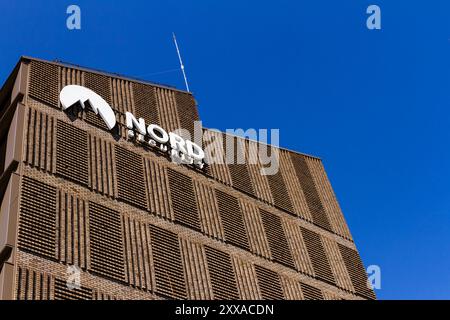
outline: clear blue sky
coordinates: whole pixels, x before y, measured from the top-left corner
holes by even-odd
[[[407,298],[450,298],[450,1],[328,1],[320,0],[298,1],[122,1],[53,1],[1,1],[0,81],[4,81],[21,55],[29,55],[46,59],[60,59],[78,64],[183,87],[181,73],[152,74],[179,67],[171,35],[175,30],[181,47],[191,88],[199,102],[200,114],[205,126],[219,128],[281,128],[280,146],[321,156],[365,264],[379,264],[382,269],[382,289],[376,292],[380,299]],[[70,32],[66,27],[66,7],[77,3],[82,9],[82,30]],[[382,31],[369,31],[366,27],[366,7],[371,4],[380,5],[382,12]]]

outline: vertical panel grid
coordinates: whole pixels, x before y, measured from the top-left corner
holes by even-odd
[[[228,254],[205,245],[205,251],[207,259],[211,282],[214,295],[214,299],[218,300],[222,300],[224,299],[228,300],[239,299],[239,295],[234,271],[230,256]]]
[[[197,181],[194,181],[194,187],[201,219],[202,232],[214,238],[224,240],[224,233],[222,223],[220,216],[217,202],[215,193],[213,187]]]
[[[255,270],[253,264],[247,261],[245,261],[237,257],[232,257],[234,267],[236,275],[237,282],[241,299],[246,300],[259,300],[260,296],[258,288],[257,278]]]
[[[123,244],[120,213],[116,211],[93,202],[89,202],[89,222],[90,244],[90,264],[91,270],[104,276],[116,280],[123,281],[124,277]]]
[[[156,287],[155,291],[159,294],[170,298],[183,299],[187,299],[186,290],[186,285],[182,262],[179,241],[177,235],[171,232],[152,225],[150,225],[151,244],[153,255],[154,267],[156,283]]]
[[[127,111],[133,113],[131,114],[136,114],[133,105],[134,100],[133,95],[132,83],[128,81],[116,78],[112,78],[112,107],[116,112],[116,118],[119,124],[122,124],[121,129],[121,136],[126,138],[127,134],[127,130],[125,126],[126,120],[125,114]]]
[[[159,216],[172,221],[174,219],[172,207],[170,205],[170,192],[167,179],[166,168],[158,163],[147,158],[144,158],[144,167],[148,197],[149,201],[148,200],[149,205],[148,209],[153,213]]]
[[[19,266],[17,269],[16,292],[15,290],[16,300],[49,300],[53,298],[54,284],[54,278],[50,275],[46,273],[42,273]]]
[[[18,244],[20,249],[39,255],[43,256],[49,259],[55,259],[56,245],[56,188],[27,177],[23,177],[22,184],[22,193],[20,209]]]
[[[56,173],[79,183],[87,185],[89,180],[89,172],[88,167],[89,163],[88,154],[88,143],[87,134],[85,131],[75,127],[58,119],[57,124],[56,158]]]
[[[58,251],[57,256],[58,260],[64,263],[72,265],[76,265],[84,269],[86,269],[88,265],[88,238],[89,236],[87,230],[87,205],[84,201],[72,195],[62,191],[58,191],[57,222],[58,228],[57,235]]]
[[[27,126],[25,153],[25,162],[31,166],[36,167],[49,172],[54,172],[54,158],[55,158],[53,145],[55,133],[55,122],[53,118],[46,114],[31,108],[29,107],[27,117],[28,121]]]
[[[173,132],[181,127],[178,116],[175,99],[173,91],[163,88],[155,87],[156,93],[158,112],[160,124],[165,130],[169,132]]]
[[[108,141],[106,141],[94,135],[89,134],[88,147],[89,151],[90,165],[89,184],[91,189],[108,196],[113,197],[115,196],[115,179],[114,170],[114,144]]]
[[[150,245],[150,238],[149,231],[146,224],[124,215],[122,219],[122,227],[126,258],[126,281],[135,287],[150,291],[152,288],[151,260]]]
[[[185,272],[186,276],[188,296],[188,299],[197,299],[210,300],[213,296],[212,289],[209,284],[209,279],[208,275],[206,258],[201,244],[192,242],[186,239],[180,239]]]
[[[168,169],[168,174],[171,198],[172,205],[176,222],[190,227],[201,232],[199,216],[197,205],[193,187],[192,179],[185,175],[172,169]]]
[[[220,215],[225,235],[225,240],[226,242],[237,246],[245,250],[249,250],[249,246],[247,234],[242,212],[238,201],[235,197],[224,192],[220,190],[216,190],[216,193]]]

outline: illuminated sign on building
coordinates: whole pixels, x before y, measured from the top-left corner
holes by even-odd
[[[204,165],[205,154],[201,147],[189,140],[184,139],[178,134],[171,132],[167,132],[162,128],[155,124],[146,124],[143,118],[136,118],[131,112],[126,112],[126,124],[128,131],[128,138],[134,138],[137,142],[159,148],[162,152],[168,152],[172,160],[177,163],[193,165],[201,169]],[[103,119],[109,130],[113,130],[117,126],[115,113],[109,104],[103,98],[93,91],[87,88],[76,85],[68,85],[63,88],[60,93],[60,99],[63,110],[67,110],[79,103],[82,109],[88,107]]]

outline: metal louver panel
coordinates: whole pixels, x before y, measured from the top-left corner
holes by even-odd
[[[273,271],[263,267],[255,265],[256,275],[257,275],[258,283],[262,299],[269,300],[280,300],[284,299],[283,290],[282,291],[281,280],[279,274]]]
[[[273,260],[280,263],[295,269],[295,267],[282,224],[280,217],[264,210],[260,208],[260,213],[268,241],[272,257],[272,261]]]
[[[216,195],[221,219],[224,230],[226,242],[237,246],[245,250],[249,250],[249,245],[247,233],[243,215],[237,198],[222,191],[216,189]]]
[[[111,83],[110,78],[104,75],[97,74],[88,72],[85,72],[84,75],[85,82],[84,86],[92,90],[99,95],[114,109],[115,109],[111,102]],[[85,120],[91,124],[104,130],[109,131],[106,125],[99,115],[96,114],[89,108],[85,110]]]
[[[157,103],[156,99],[155,88],[152,86],[139,83],[133,83],[132,85],[134,98],[135,114],[137,118],[143,118],[147,125],[152,124],[156,124],[160,125]]]
[[[88,72],[87,71],[84,75],[85,83],[84,82],[85,87],[86,87],[92,90],[102,97],[110,106],[111,104],[111,82],[109,77],[104,75]]]
[[[56,153],[56,173],[60,175],[87,186],[89,179],[89,172],[88,167],[89,163],[88,152],[88,144],[87,133],[83,130],[62,121],[58,119],[57,124]]]
[[[181,299],[187,299],[186,284],[181,256],[179,240],[176,234],[158,227],[150,225],[151,244],[153,256],[154,268],[156,283],[155,291],[159,294],[170,298]]]
[[[168,168],[168,174],[172,205],[174,213],[175,222],[188,226],[196,230],[201,231],[199,216],[192,180],[191,178],[177,171]]]
[[[194,122],[199,120],[195,99],[191,94],[179,92],[175,92],[175,97],[177,108],[179,120],[182,129],[188,130],[192,136],[184,138],[194,141]]]
[[[223,135],[223,146],[225,153],[225,160],[228,165],[233,187],[248,194],[254,195],[254,190],[250,176],[249,169],[246,163],[241,163],[247,161],[245,146],[245,140],[241,138],[234,137],[230,135]],[[230,148],[234,148],[231,151]]]
[[[286,187],[283,177],[280,171],[276,171],[278,172],[272,175],[267,175],[267,177],[271,191],[274,201],[275,206],[280,208],[294,215],[294,211],[292,205],[289,194]]]
[[[309,168],[306,162],[304,155],[296,154],[292,153],[291,156],[295,171],[305,196],[308,207],[313,219],[313,223],[329,231],[333,231],[330,225],[328,217],[323,206],[319,196],[312,176]]]
[[[321,290],[312,286],[302,283],[300,283],[301,288],[304,299],[305,300],[324,300],[324,298],[323,294]]]
[[[310,259],[312,263],[314,271],[316,277],[331,284],[335,285],[335,280],[330,265],[329,260],[327,256],[323,245],[322,240],[320,235],[312,231],[302,227],[300,227],[301,231],[308,253]]]
[[[90,270],[109,278],[121,281],[124,281],[124,256],[121,222],[121,217],[119,212],[93,202],[89,202],[89,223],[90,245]]]
[[[30,96],[53,107],[57,108],[59,104],[58,73],[58,66],[48,63],[37,61],[33,61],[29,64],[31,65],[29,78],[29,87],[28,91]]]
[[[358,295],[371,299],[376,299],[375,295],[372,289],[369,288],[368,283],[368,279],[366,271],[357,251],[339,244],[339,248],[352,283],[355,290]]]
[[[20,210],[19,224],[18,245],[20,249],[26,251],[51,259],[55,259],[56,251],[56,188],[33,179],[27,177],[23,177],[22,184],[22,192]]]
[[[228,300],[239,299],[239,295],[234,271],[231,259],[228,254],[205,245],[205,250],[208,266],[214,297],[217,300]]]
[[[119,146],[115,146],[115,152],[116,170],[118,190],[118,198],[123,201],[143,209],[147,209],[147,200],[146,196],[145,185],[142,156],[124,148]]]
[[[92,290],[84,287],[69,289],[66,282],[60,279],[55,279],[55,281],[54,296],[55,300],[92,300]]]

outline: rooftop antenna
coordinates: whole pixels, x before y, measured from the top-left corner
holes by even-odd
[[[173,34],[173,38],[176,48],[180,64],[180,65],[183,75],[187,91],[190,92],[187,79],[185,72],[184,67],[181,56],[177,42],[176,37],[174,31]]]

